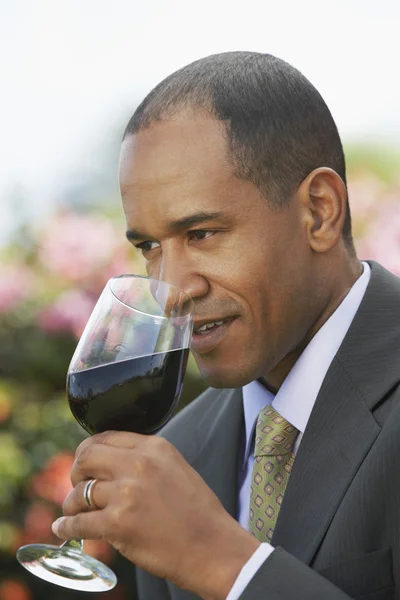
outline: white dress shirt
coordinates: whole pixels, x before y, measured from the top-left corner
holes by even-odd
[[[254,381],[243,387],[243,400],[245,427],[245,452],[241,470],[239,474],[239,498],[238,521],[247,530],[248,523],[250,496],[250,483],[254,460],[254,432],[258,414],[264,406],[270,404],[288,421],[299,430],[293,451],[296,454],[319,391],[332,361],[338,350],[347,332],[363,298],[370,278],[370,266],[363,261],[364,271],[336,310],[313,337],[293,367],[275,396],[258,381]],[[243,567],[226,600],[237,600],[256,572],[274,549],[269,543],[262,543],[247,563]]]

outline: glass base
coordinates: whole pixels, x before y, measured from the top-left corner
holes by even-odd
[[[51,583],[74,590],[93,592],[109,591],[116,586],[117,579],[112,570],[99,561],[70,546],[56,546],[44,544],[32,544],[21,547],[17,553],[17,558],[21,565],[35,575]]]

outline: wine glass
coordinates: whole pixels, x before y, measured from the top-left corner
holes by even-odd
[[[90,317],[70,363],[67,376],[67,391],[71,410],[78,422],[91,434],[109,430],[120,430],[146,434],[155,434],[174,414],[180,395],[188,357],[193,325],[194,304],[189,296],[165,282],[136,275],[120,275],[108,281]],[[75,590],[100,592],[112,589],[118,582],[113,571],[99,561],[83,553],[83,541],[70,539],[59,547],[46,544],[32,544],[21,547],[17,553],[18,560],[30,572],[52,583]]]

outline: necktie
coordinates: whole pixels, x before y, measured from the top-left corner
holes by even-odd
[[[262,542],[270,542],[272,537],[283,498],[295,457],[292,450],[298,430],[282,417],[273,407],[269,405],[261,410],[257,419],[253,472],[252,470],[249,521],[249,531]]]

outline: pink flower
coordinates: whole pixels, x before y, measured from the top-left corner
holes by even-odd
[[[53,333],[61,331],[72,332],[76,338],[80,337],[95,305],[96,299],[84,292],[79,290],[71,290],[62,293],[51,306],[46,307],[38,316],[38,323],[41,328],[49,333]]]
[[[0,313],[6,313],[16,309],[22,302],[30,297],[35,289],[36,279],[30,269],[22,264],[12,264],[10,265],[0,265]]]
[[[110,262],[100,271],[94,273],[90,279],[85,282],[85,287],[91,291],[91,292],[100,294],[108,280],[112,277],[123,274],[135,273],[138,274],[143,274],[143,266],[129,256],[129,246],[125,245],[115,249]]]
[[[385,194],[385,184],[377,177],[370,173],[359,173],[350,177],[348,183],[349,199],[351,215],[356,225],[361,224],[366,221],[368,222],[380,211],[382,204],[382,200]]]
[[[357,253],[360,259],[372,259],[377,261],[396,275],[400,276],[400,199],[394,198],[389,202],[382,206],[380,211],[365,237],[356,243]]]
[[[112,223],[104,217],[63,213],[54,218],[46,230],[39,254],[42,264],[49,270],[70,282],[80,282],[84,283],[110,263],[116,249],[124,239],[118,235]]]

